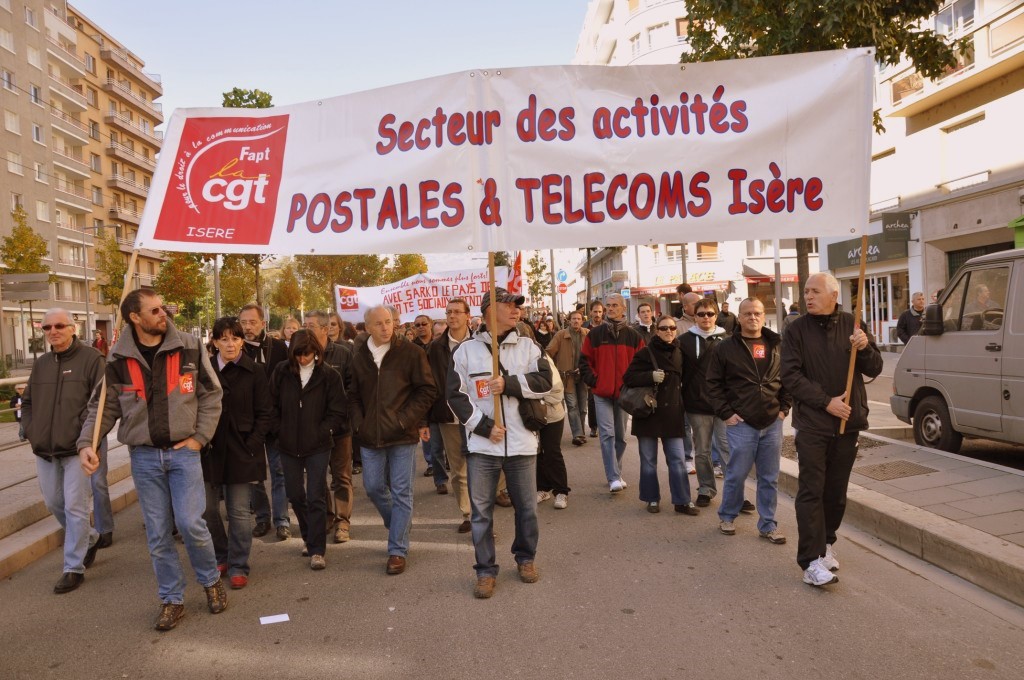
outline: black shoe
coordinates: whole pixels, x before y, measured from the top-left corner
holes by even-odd
[[[83,566],[87,568],[91,567],[95,560],[98,551],[100,547],[99,544],[99,540],[94,544],[88,549],[83,562]]]
[[[471,522],[468,520],[464,520],[459,526],[457,530],[458,533],[469,533],[471,530]]]
[[[432,465],[428,465],[423,475],[425,477],[429,477],[433,476],[434,472],[433,466]]]
[[[706,507],[710,505],[711,497],[705,494],[699,494],[696,500],[696,507]]]
[[[107,532],[100,535],[99,539],[96,545],[97,549],[104,549],[110,547],[112,544],[112,532]]]
[[[71,572],[64,572],[54,587],[54,594],[62,594],[70,592],[78,588],[80,584],[84,581],[84,575],[79,573]]]
[[[696,516],[700,514],[700,510],[692,503],[682,505],[675,505],[674,508],[675,512],[691,516]]]
[[[252,531],[252,536],[257,538],[265,536],[269,532],[271,527],[269,522],[265,522],[261,521],[256,523]]]
[[[740,512],[744,514],[751,514],[755,512],[756,508],[753,504],[746,500],[744,500],[741,508]]]

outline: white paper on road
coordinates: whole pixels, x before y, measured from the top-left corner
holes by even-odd
[[[475,70],[306,103],[258,110],[211,108],[177,110],[171,117],[135,246],[170,251],[297,254],[357,254],[497,251],[780,237],[848,236],[863,231],[868,220],[872,94],[873,48],[856,49],[687,65],[627,66],[561,66]]]
[[[287,622],[290,620],[288,614],[277,614],[279,615],[264,616],[260,617],[260,623],[263,625],[276,623]]]

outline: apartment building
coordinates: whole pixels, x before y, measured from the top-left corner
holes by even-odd
[[[92,329],[110,330],[112,306],[101,304],[96,291],[96,236],[115,237],[127,262],[162,139],[155,129],[163,120],[160,104],[153,102],[163,94],[158,77],[144,73],[142,61],[75,8],[58,0],[0,0],[0,104],[4,118],[0,141],[6,167],[0,168],[4,206],[0,234],[7,235],[12,225],[8,212],[18,205],[26,209],[29,224],[49,245],[48,263],[58,280],[52,285],[50,302],[37,302],[34,307],[63,306],[73,313],[82,338],[90,338]],[[6,355],[22,359],[43,346],[33,329],[41,322],[41,309],[34,309],[34,319],[19,303],[4,303],[3,344]],[[159,252],[142,252],[134,274],[135,285],[151,285],[163,258]]]
[[[734,310],[745,296],[759,298],[765,305],[769,324],[774,326],[776,317],[775,265],[776,247],[774,240],[752,240],[744,242],[690,242],[685,249],[679,244],[597,249],[590,256],[591,280],[590,289],[582,298],[594,299],[629,286],[631,315],[639,303],[646,300],[665,313],[679,312],[675,287],[685,280],[696,292],[715,297],[719,303],[730,301]],[[573,64],[617,66],[675,64],[685,48],[689,24],[685,2],[681,0],[590,0],[573,59]],[[782,283],[781,307],[798,298],[795,240],[783,239],[778,242],[780,278]],[[818,271],[817,242],[809,261],[810,271]],[[576,267],[581,276],[586,277],[587,260],[584,255]]]

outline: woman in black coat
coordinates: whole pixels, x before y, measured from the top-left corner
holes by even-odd
[[[623,376],[624,385],[631,387],[656,387],[658,405],[653,414],[645,418],[633,417],[631,433],[638,438],[641,465],[639,498],[647,503],[648,512],[660,512],[660,491],[657,468],[658,439],[661,440],[668,466],[671,497],[676,512],[695,516],[700,512],[692,503],[683,445],[684,429],[684,415],[681,389],[682,361],[681,353],[675,342],[676,320],[668,316],[660,316],[656,322],[654,334],[649,345],[638,351]]]
[[[251,484],[266,479],[265,439],[272,425],[273,413],[265,372],[242,351],[244,333],[236,317],[224,317],[215,322],[212,335],[214,354],[212,364],[223,389],[221,416],[214,436],[202,459],[207,492],[207,509],[204,515],[213,541],[219,570],[228,575],[231,588],[238,589],[247,586],[250,567],[248,562],[252,543],[250,504]],[[226,501],[228,528],[226,533],[220,509],[221,493]]]
[[[315,336],[305,330],[298,330],[291,337],[287,362],[279,363],[271,377],[271,395],[274,407],[277,440],[285,475],[286,492],[298,520],[305,547],[302,555],[310,555],[310,569],[325,569],[326,533],[326,474],[334,439],[347,433],[347,401],[340,373],[323,363],[323,350]]]

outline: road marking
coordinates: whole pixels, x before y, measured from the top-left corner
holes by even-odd
[[[872,400],[868,400],[868,404],[873,404],[875,405],[888,407],[891,405],[887,402],[883,402]]]

